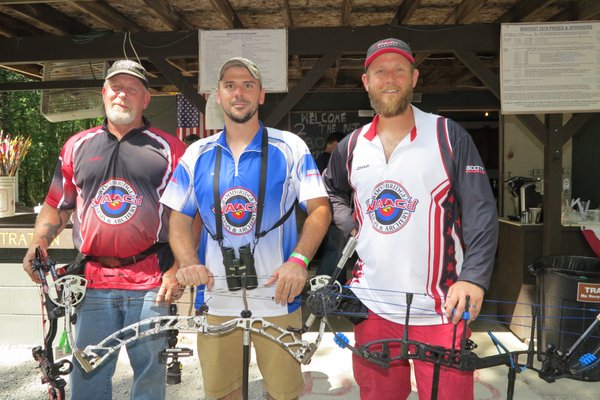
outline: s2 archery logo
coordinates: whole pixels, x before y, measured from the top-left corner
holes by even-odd
[[[142,204],[143,196],[136,194],[132,187],[125,181],[116,179],[105,182],[99,189],[96,196],[92,201],[91,205],[95,210],[97,216],[104,222],[111,225],[122,224],[130,220],[135,213],[138,207]]]
[[[413,199],[402,185],[393,181],[385,181],[378,184],[374,189],[371,198],[366,201],[367,209],[366,211],[375,230],[385,234],[390,234],[401,230],[406,224],[415,210],[419,200]]]
[[[257,201],[254,195],[247,189],[240,187],[236,187],[225,192],[221,200],[222,218],[224,228],[229,232],[235,235],[243,235],[252,230],[256,220],[256,213]]]

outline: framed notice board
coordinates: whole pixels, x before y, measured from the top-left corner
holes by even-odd
[[[289,112],[289,130],[302,138],[307,144],[314,157],[316,157],[325,149],[327,137],[334,132],[350,133],[359,127],[371,121],[372,117],[359,117],[358,111],[330,111],[326,112],[314,111],[305,111],[301,112]]]

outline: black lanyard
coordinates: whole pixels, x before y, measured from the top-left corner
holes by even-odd
[[[254,244],[256,245],[260,237],[265,235],[269,231],[261,233],[260,229],[264,206],[264,201],[266,186],[266,180],[268,161],[268,131],[265,127],[262,132],[261,151],[261,161],[258,198],[257,203],[257,213],[255,225],[255,237]],[[222,217],[222,213],[219,186],[220,168],[221,164],[222,148],[219,144],[217,147],[214,172],[213,177],[213,189],[216,229],[216,234],[212,235],[214,240],[219,242],[220,247],[222,247],[223,238]]]
[[[290,208],[270,229],[262,231],[260,229],[261,225],[265,199],[266,182],[268,159],[268,129],[265,127],[262,134],[261,149],[261,162],[259,184],[259,190],[257,204],[257,215],[255,225],[255,233],[254,246],[252,249],[252,254],[260,238],[264,236],[271,231],[277,228],[285,222],[292,213],[295,207],[295,203]],[[204,226],[213,239],[218,242],[220,247],[223,248],[223,240],[222,213],[220,197],[219,182],[220,168],[222,152],[222,147],[217,144],[214,173],[213,174],[213,193],[215,213],[216,230],[216,234],[212,234],[204,224]]]

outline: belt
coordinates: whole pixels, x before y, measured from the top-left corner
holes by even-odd
[[[99,262],[102,266],[107,267],[113,268],[126,266],[134,264],[147,258],[150,254],[139,253],[140,254],[124,258],[120,258],[105,256],[87,256],[86,259],[90,261],[95,261]]]

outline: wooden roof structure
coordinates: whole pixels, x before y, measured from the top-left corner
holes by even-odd
[[[376,40],[393,35],[411,43],[421,75],[416,90],[425,93],[446,93],[450,91],[496,91],[497,79],[500,23],[587,20],[600,18],[600,2],[596,0],[127,0],[83,0],[71,1],[49,0],[0,0],[0,38],[0,66],[27,75],[40,83],[18,86],[0,86],[0,90],[50,87],[41,83],[43,63],[51,61],[122,58],[124,33],[129,31],[151,78],[154,92],[191,92],[198,75],[197,30],[250,29],[288,28],[289,32],[288,59],[289,90],[301,85],[303,91],[363,91],[360,81],[366,48]],[[81,82],[52,85],[85,85]]]

